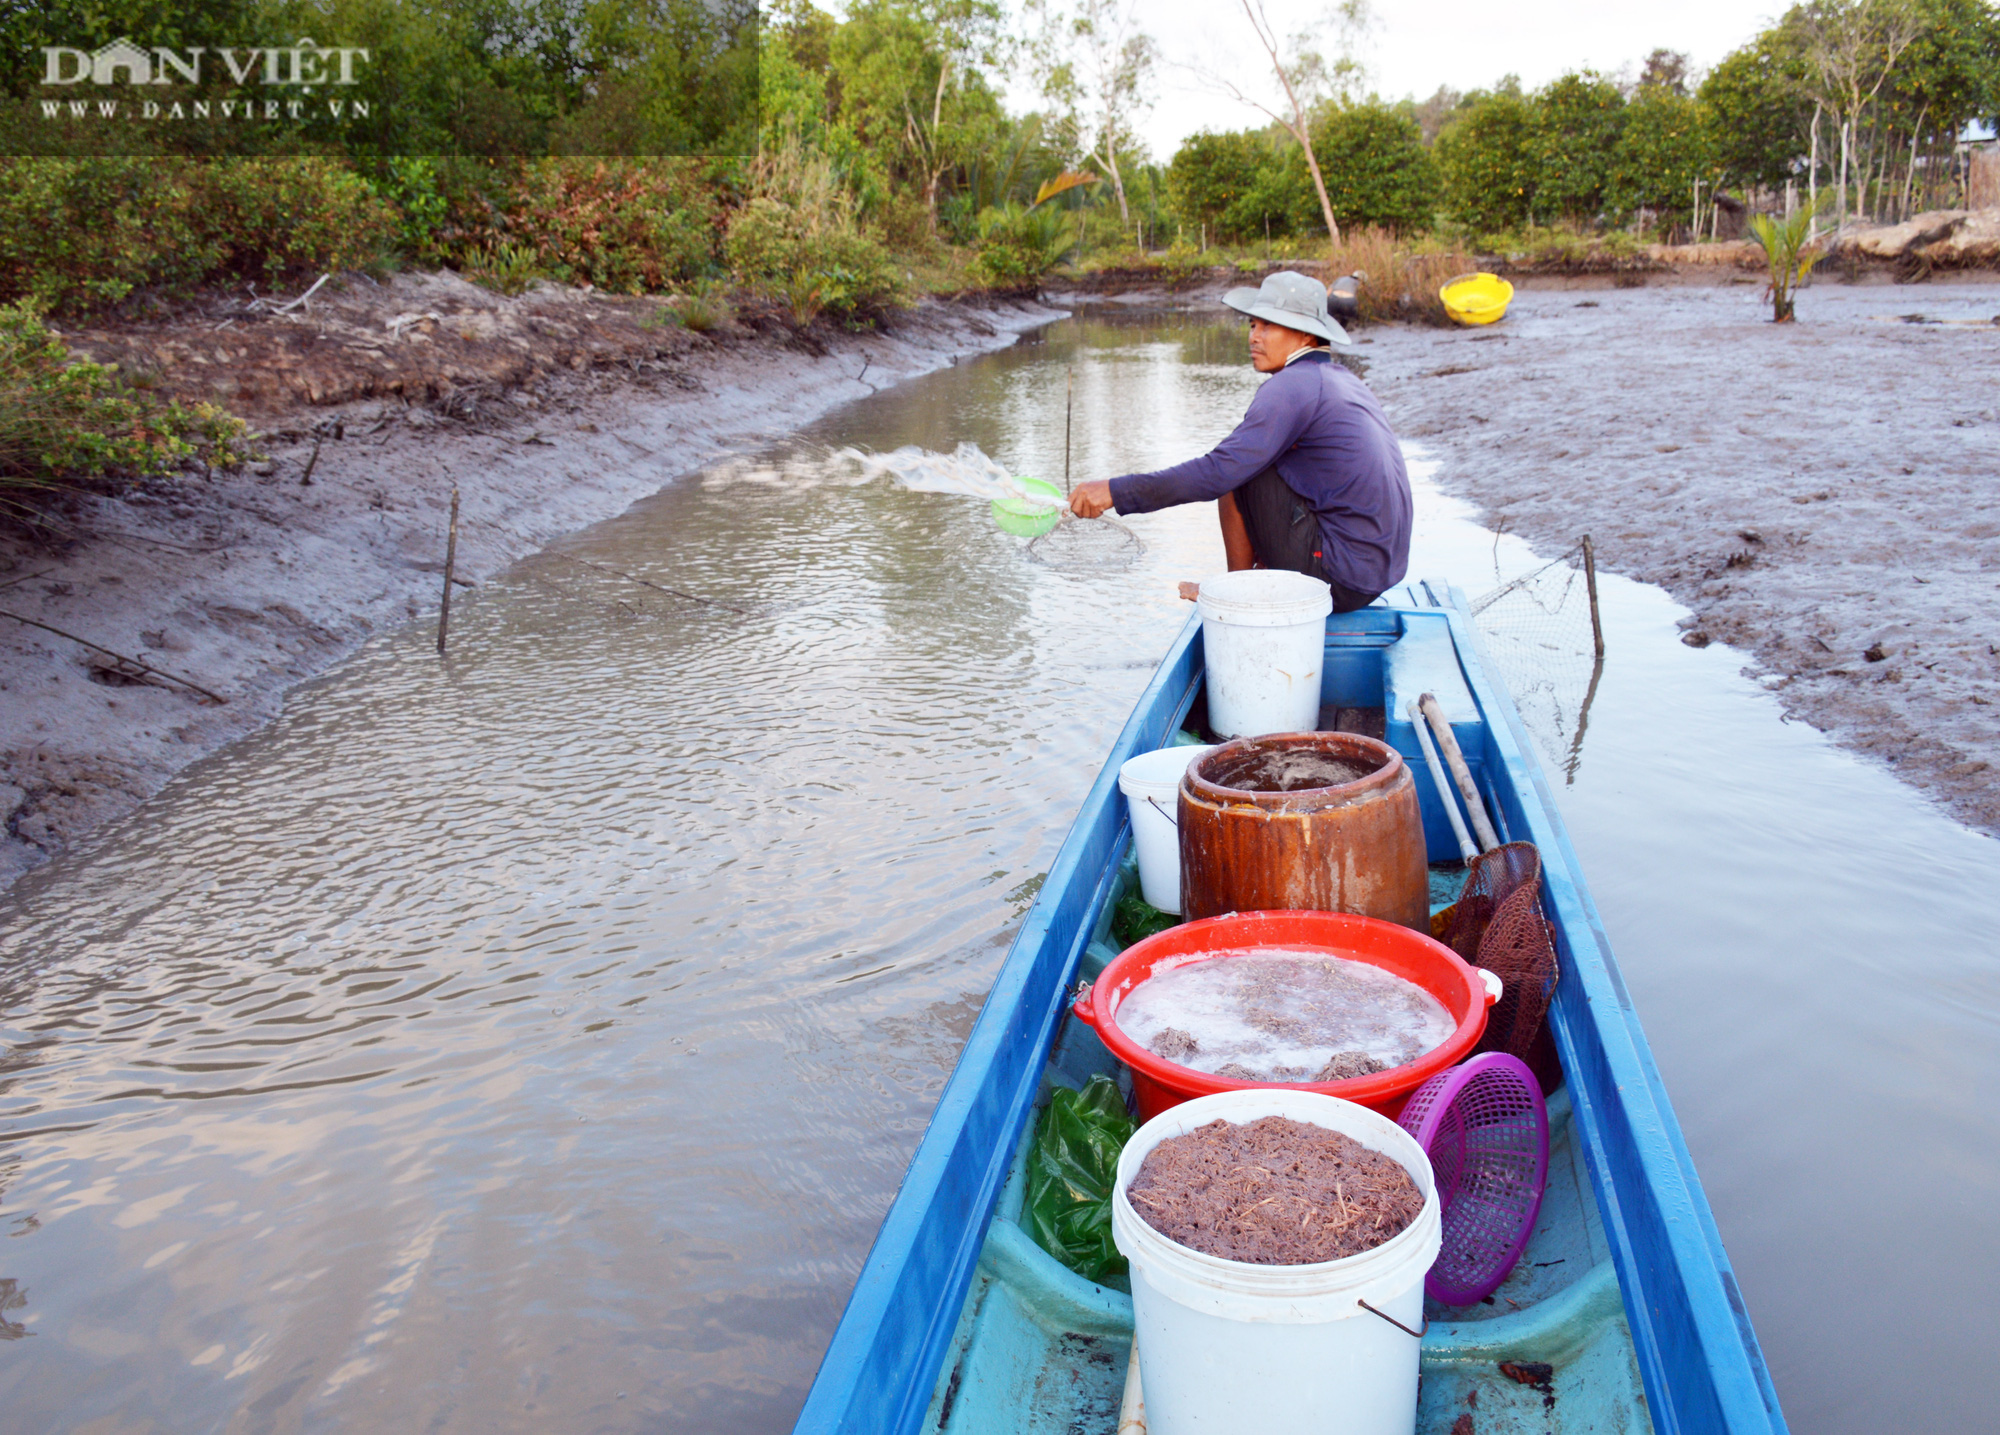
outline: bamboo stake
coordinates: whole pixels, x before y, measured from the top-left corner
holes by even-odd
[[[455,565],[455,555],[460,505],[460,491],[454,482],[452,490],[445,565],[437,643],[438,652],[442,656],[446,653],[449,617]]]
[[[1465,801],[1467,813],[1482,850],[1490,850],[1502,844],[1489,819],[1484,805],[1463,754],[1435,696],[1425,692],[1419,699],[1419,706],[1430,725],[1449,768]]]
[[[1073,422],[1073,404],[1074,370],[1073,365],[1067,370],[1066,397],[1064,480],[1065,494],[1071,492],[1071,438]]]
[[[1479,850],[1470,836],[1442,764],[1416,700],[1410,700],[1406,709],[1464,860],[1469,863],[1479,855]]]
[[[1593,632],[1595,658],[1602,660],[1605,655],[1605,643],[1601,623],[1594,557],[1594,545],[1590,535],[1586,534],[1581,539],[1590,615]]]
[[[1,609],[0,616],[47,631],[195,692],[219,704],[227,704],[228,698],[179,676],[85,639],[49,624]]]

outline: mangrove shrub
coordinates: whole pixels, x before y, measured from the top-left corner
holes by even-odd
[[[1662,87],[1643,87],[1626,109],[1624,126],[1611,156],[1604,203],[1613,214],[1626,217],[1642,209],[1651,211],[1657,219],[1691,215],[1694,183],[1712,183],[1714,164],[1713,144],[1701,105],[1695,100]]]
[[[1438,173],[1415,116],[1408,107],[1371,102],[1340,106],[1324,113],[1310,131],[1336,219],[1341,226],[1374,226],[1408,234],[1430,228],[1438,205]]]
[[[1469,96],[1439,135],[1435,147],[1445,210],[1457,222],[1476,233],[1491,233],[1529,224],[1538,191],[1538,133],[1535,110],[1522,95],[1503,91]]]
[[[1534,96],[1534,116],[1535,218],[1545,221],[1561,219],[1580,224],[1596,220],[1605,208],[1611,165],[1624,126],[1626,101],[1616,85],[1601,76],[1584,71],[1561,76]]]
[[[24,301],[0,308],[0,487],[38,487],[69,480],[169,473],[196,456],[222,467],[239,463],[246,455],[249,437],[243,424],[209,404],[162,403],[122,383],[111,368],[88,361],[73,361],[64,344],[47,330],[35,306]]]

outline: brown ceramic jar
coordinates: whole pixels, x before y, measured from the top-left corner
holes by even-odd
[[[1182,872],[1182,911],[1186,920],[1255,910],[1321,910],[1368,915],[1429,932],[1427,856],[1414,777],[1398,752],[1381,741],[1348,732],[1263,735],[1229,742],[1191,765],[1179,788],[1178,811]]]

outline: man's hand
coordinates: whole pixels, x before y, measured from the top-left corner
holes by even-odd
[[[1114,504],[1108,480],[1083,483],[1074,488],[1069,496],[1069,506],[1074,516],[1084,519],[1094,519],[1113,509]]]

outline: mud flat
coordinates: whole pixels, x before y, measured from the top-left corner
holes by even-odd
[[[2000,352],[2000,287],[1988,281],[1852,286],[1820,280],[1800,296],[1797,325],[1773,326],[1756,284],[1661,288],[1524,289],[1503,324],[1481,331],[1376,329],[1356,346],[1401,435],[1440,457],[1442,483],[1552,554],[1586,532],[1594,536],[1601,566],[1663,586],[1693,611],[1684,642],[1724,641],[1746,652],[1789,711],[1896,771],[1971,826],[2000,835],[2000,393],[1992,382]]]
[[[924,303],[881,333],[795,332],[764,314],[704,336],[660,322],[655,304],[549,287],[509,300],[444,274],[333,286],[285,316],[235,298],[148,328],[78,330],[65,336],[77,351],[149,372],[162,391],[224,400],[264,432],[267,461],[241,471],[149,484],[117,498],[83,498],[58,509],[49,534],[0,538],[0,609],[85,639],[110,653],[4,618],[0,627],[0,886],[147,798],[186,764],[268,720],[288,690],[381,630],[437,611],[452,487],[462,495],[456,572],[472,585],[556,537],[605,518],[714,457],[782,435],[839,404],[993,348],[1061,314],[1026,302]],[[158,679],[112,653],[173,676]]]

